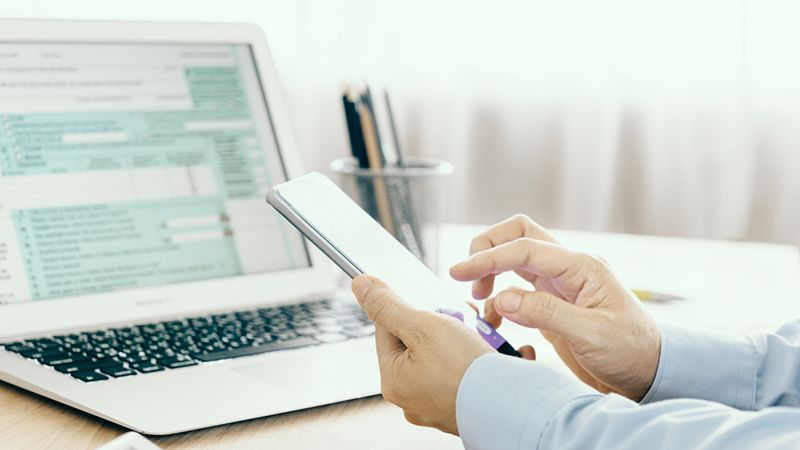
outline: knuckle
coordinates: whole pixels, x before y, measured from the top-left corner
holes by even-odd
[[[597,332],[604,333],[613,328],[615,320],[614,321],[614,316],[606,311],[597,311],[592,322],[594,323]]]
[[[579,259],[580,265],[592,272],[598,273],[604,271],[606,267],[605,263],[602,259],[595,255],[587,253],[581,253]]]
[[[533,251],[536,246],[536,240],[532,238],[528,237],[520,237],[515,240],[515,245],[519,246],[519,247],[528,251]]]
[[[528,216],[524,214],[519,213],[514,215],[513,215],[510,220],[514,223],[523,227],[526,227],[532,223],[533,223],[533,220]]]
[[[528,216],[524,214],[516,214],[511,218],[511,222],[521,231],[522,235],[526,236],[531,233],[531,229],[535,226],[535,222]]]
[[[534,258],[537,250],[537,240],[527,237],[526,237],[516,239],[516,244],[518,247],[520,254],[524,255],[525,259],[524,263],[527,265],[531,265]]]
[[[586,272],[586,280],[602,285],[608,282],[610,277],[613,277],[612,272],[606,261],[598,256],[587,254],[583,263],[582,266]]]
[[[605,258],[600,255],[596,254],[591,254],[591,255],[597,262],[600,266],[604,268],[608,268],[609,266],[608,262]]]
[[[470,255],[475,253],[491,247],[491,244],[488,239],[485,235],[481,234],[472,239],[470,243]]]

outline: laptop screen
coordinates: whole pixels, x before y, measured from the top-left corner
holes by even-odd
[[[108,292],[124,289],[308,267],[310,263],[302,237],[262,200],[270,187],[287,179],[270,119],[250,45],[0,43],[0,304]]]

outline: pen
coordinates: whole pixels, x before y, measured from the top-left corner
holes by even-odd
[[[360,168],[369,168],[369,163],[367,157],[365,143],[358,110],[355,103],[352,99],[352,94],[348,88],[342,97],[346,121],[348,128],[348,133],[350,140],[352,154],[356,159]]]
[[[411,187],[408,178],[404,177],[399,177],[392,181],[398,184],[395,197],[402,212],[403,220],[399,222],[399,230],[408,248],[421,260],[425,261],[425,248],[421,231],[412,200]],[[399,135],[389,96],[388,91],[384,91],[384,100],[389,129],[391,133],[393,146],[395,151],[396,163],[397,167],[402,168],[406,168],[407,158],[405,157],[404,150],[400,144]]]
[[[398,167],[406,167],[406,158],[403,149],[400,144],[399,136],[389,96],[388,91],[384,91],[384,100],[389,124],[396,155],[396,163]]]
[[[493,348],[502,354],[517,357],[523,356],[510,344],[487,322],[481,317],[476,307],[472,304],[467,304],[476,311],[476,330],[481,337]],[[459,311],[445,308],[439,308],[436,312],[450,316],[464,323],[464,315]]]

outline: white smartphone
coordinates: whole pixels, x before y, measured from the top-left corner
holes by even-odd
[[[362,274],[369,274],[381,278],[405,301],[420,309],[436,310],[474,327],[480,336],[490,345],[501,353],[519,357],[519,353],[487,322],[482,319],[477,310],[472,310],[458,293],[453,291],[434,273],[429,269],[327,177],[318,173],[310,173],[273,187],[266,198],[268,202],[316,246],[352,278]]]
[[[442,306],[451,307],[456,303],[452,289],[409,251],[356,203],[331,180],[320,173],[313,172],[273,187],[267,197],[267,202],[272,206],[351,278],[367,273],[378,277],[387,283],[402,297],[416,306],[428,309]]]

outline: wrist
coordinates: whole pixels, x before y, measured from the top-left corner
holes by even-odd
[[[662,400],[678,398],[689,398],[712,401],[743,410],[753,409],[757,382],[757,370],[752,341],[745,336],[741,336],[713,333],[705,330],[678,326],[667,323],[661,323],[661,347],[658,366],[654,381],[640,403],[649,403]],[[713,355],[714,368],[709,368],[709,355]]]
[[[570,376],[545,366],[538,362],[532,362],[495,353],[479,356],[467,370],[460,384],[457,397],[457,425],[459,434],[466,448],[518,448],[525,443],[535,443],[554,415],[571,401],[584,396],[601,396],[597,392]]]
[[[642,355],[642,362],[640,366],[642,371],[639,377],[640,382],[633,395],[627,396],[632,400],[639,402],[644,398],[651,389],[658,372],[661,349],[661,333],[657,326],[654,325],[649,331],[649,336],[645,341],[648,342]]]

